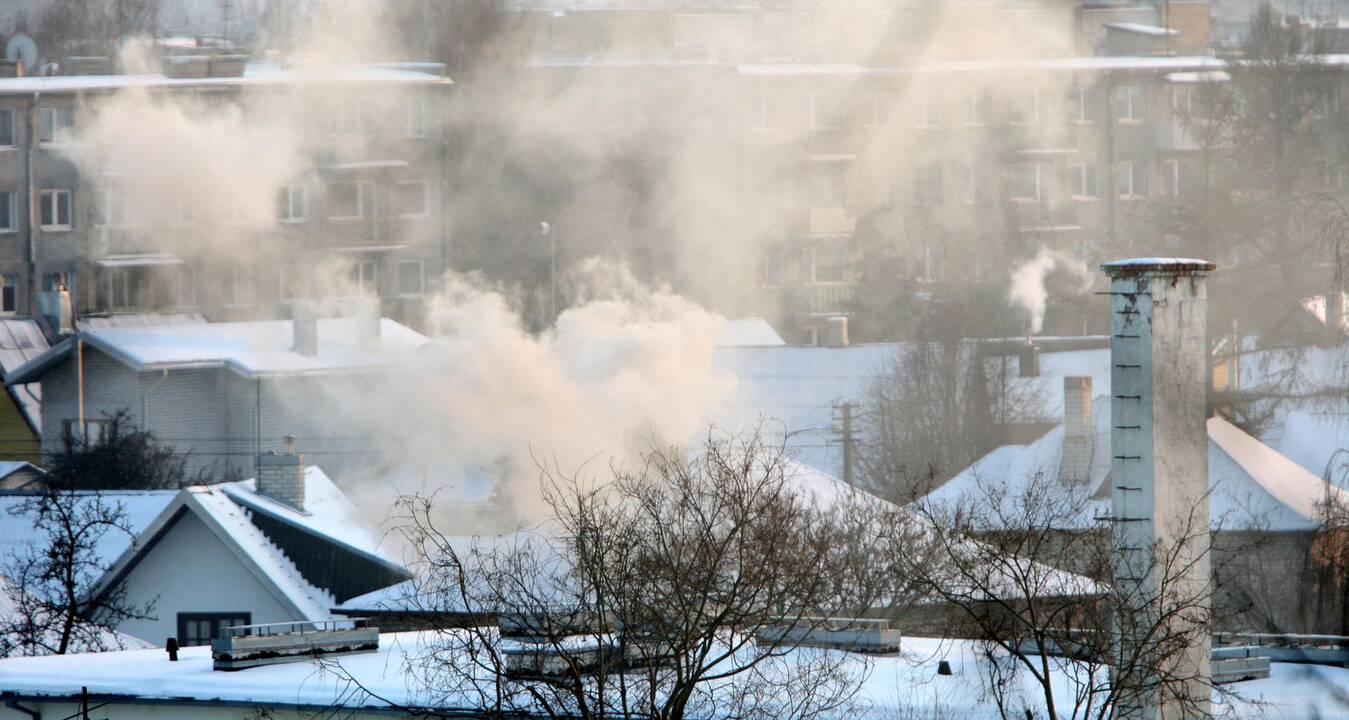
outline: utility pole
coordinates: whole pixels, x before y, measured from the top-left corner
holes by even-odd
[[[843,474],[843,481],[850,487],[855,486],[856,440],[856,431],[854,423],[854,412],[858,405],[856,401],[848,400],[834,403],[833,407],[838,413],[836,417],[838,424],[835,432],[836,440],[842,446]]]

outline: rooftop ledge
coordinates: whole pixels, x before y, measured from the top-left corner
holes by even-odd
[[[1170,275],[1186,275],[1198,273],[1210,272],[1216,269],[1216,264],[1205,260],[1190,258],[1170,258],[1154,257],[1152,258],[1134,258],[1105,263],[1100,266],[1102,270],[1112,277],[1118,277],[1147,274]]]

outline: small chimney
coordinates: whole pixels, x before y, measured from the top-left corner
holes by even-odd
[[[1040,373],[1039,362],[1039,348],[1032,343],[1028,337],[1026,344],[1019,350],[1019,373],[1020,377],[1027,378],[1039,377]]]
[[[357,339],[358,343],[363,346],[377,345],[380,341],[381,331],[381,309],[379,300],[375,298],[363,298],[356,303],[355,312]]]
[[[297,301],[292,305],[293,323],[293,351],[302,355],[313,357],[318,353],[317,315],[315,307],[311,302]]]
[[[283,442],[283,449],[280,453],[272,451],[258,455],[256,488],[258,493],[303,511],[305,499],[305,487],[303,455],[296,452],[294,436],[286,435]]]
[[[828,319],[826,331],[826,346],[835,348],[846,347],[849,345],[848,329],[848,318],[844,316],[835,316]]]
[[[45,321],[52,331],[60,335],[68,335],[74,333],[72,302],[70,292],[63,286],[57,290],[42,292],[37,294],[38,315]]]
[[[1089,481],[1094,448],[1094,429],[1092,423],[1092,377],[1064,377],[1064,438],[1058,479],[1062,485],[1084,484]]]

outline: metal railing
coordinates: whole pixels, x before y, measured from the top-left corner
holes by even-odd
[[[226,638],[243,637],[255,637],[332,632],[368,628],[369,619],[362,617],[307,621],[298,621],[232,626],[226,629],[225,634]]]

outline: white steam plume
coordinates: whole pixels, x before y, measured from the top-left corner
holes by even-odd
[[[1062,252],[1042,247],[1033,259],[1012,271],[1009,298],[1011,302],[1026,309],[1031,317],[1030,333],[1038,333],[1042,330],[1048,293],[1045,281],[1054,270],[1061,270],[1071,275],[1079,288],[1084,291],[1090,288],[1091,278],[1090,272],[1084,263]]]

